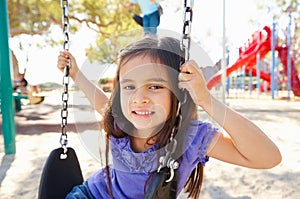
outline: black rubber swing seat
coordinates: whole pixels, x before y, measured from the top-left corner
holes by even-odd
[[[52,151],[49,156],[45,164],[41,177],[39,188],[38,199],[64,199],[66,196],[72,189],[75,186],[83,183],[83,178],[79,162],[76,154],[73,148],[67,147],[67,154],[66,158],[61,158],[61,154],[63,154],[63,148],[58,148]]]

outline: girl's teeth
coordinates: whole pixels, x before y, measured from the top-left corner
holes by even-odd
[[[142,115],[150,115],[152,113],[150,112],[142,112],[136,111],[137,114]]]

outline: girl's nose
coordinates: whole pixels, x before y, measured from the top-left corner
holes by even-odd
[[[133,94],[131,100],[134,103],[144,104],[149,102],[149,99],[147,93],[144,89],[145,88],[138,88]]]

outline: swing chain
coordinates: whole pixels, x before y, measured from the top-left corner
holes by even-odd
[[[69,94],[68,89],[69,81],[69,77],[70,59],[68,59],[68,63],[65,67],[64,69],[63,84],[62,103],[61,116],[62,121],[61,126],[61,132],[60,143],[64,151],[63,154],[65,155],[67,152],[67,146],[68,142],[67,135],[67,127],[68,107]],[[69,28],[69,24],[68,9],[69,5],[68,0],[61,0],[60,3],[61,6],[63,11],[62,20],[62,27],[64,38],[63,49],[67,51],[69,50],[69,32],[68,34]]]
[[[180,112],[181,105],[185,103],[186,101],[186,94],[184,100],[182,103],[179,101],[177,109],[177,120],[175,125],[172,130],[172,133],[170,137],[170,141],[169,145],[165,148],[166,152],[166,155],[159,158],[159,162],[160,164],[157,171],[159,173],[162,168],[167,166],[170,170],[170,177],[164,182],[170,182],[173,178],[175,174],[174,173],[177,168],[179,168],[179,164],[172,156],[172,155],[175,151],[177,146],[177,142],[174,138],[181,124],[182,118],[182,116]],[[187,1],[189,0],[184,0],[183,26],[183,30],[182,39],[180,43],[180,47],[183,53],[184,59],[185,61],[189,60],[190,56],[190,52],[191,40],[190,36],[191,32],[192,18],[193,13],[192,9],[194,4],[193,0]]]
[[[181,44],[181,49],[184,53],[184,56],[185,60],[189,60],[190,56],[190,54],[191,38],[190,38],[192,22],[193,10],[194,0],[189,0],[191,1],[185,0],[184,1],[183,20],[183,28]]]
[[[170,175],[168,179],[164,182],[170,182],[173,178],[175,174],[175,170],[179,168],[179,164],[172,156],[172,154],[176,151],[177,145],[177,141],[174,137],[178,131],[178,130],[181,125],[182,120],[182,116],[180,112],[181,105],[180,101],[179,104],[177,108],[177,118],[174,126],[171,133],[170,140],[169,144],[165,147],[166,155],[159,158],[159,162],[160,164],[157,171],[159,173],[162,168],[167,167],[170,169]]]

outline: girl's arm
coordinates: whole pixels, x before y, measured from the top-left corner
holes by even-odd
[[[181,72],[179,75],[179,88],[184,88],[188,90],[195,104],[202,107],[218,124],[224,128],[229,135],[228,137],[224,136],[221,134],[214,146],[208,153],[207,155],[226,162],[251,168],[272,168],[281,162],[281,155],[279,150],[275,144],[265,135],[261,129],[248,119],[230,108],[212,96],[206,86],[205,80],[195,61],[187,61],[181,68]]]
[[[76,61],[72,54],[66,51],[64,51],[59,53],[57,67],[63,72],[64,68],[68,62],[68,58],[70,58],[71,64],[71,66],[69,72],[70,76],[73,80],[80,90],[82,90],[96,111],[102,115],[104,114],[104,109],[106,104],[108,100],[108,98],[103,90],[102,90],[93,83],[87,79],[84,75],[79,69],[77,65]]]

